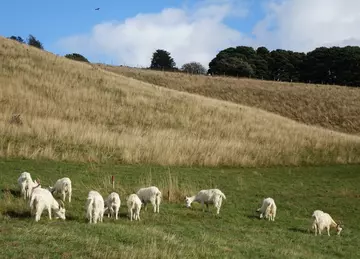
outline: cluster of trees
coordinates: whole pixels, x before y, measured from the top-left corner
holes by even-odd
[[[251,47],[241,46],[234,48],[228,48],[219,52],[215,58],[209,64],[209,72],[213,74],[244,77],[249,77],[267,80],[305,82],[324,84],[333,84],[353,86],[360,86],[360,47],[355,46],[339,47],[321,47],[307,53],[289,51],[279,49],[270,51],[264,47],[260,47],[255,50]]]
[[[184,64],[180,69],[177,68],[174,60],[171,56],[171,55],[168,51],[160,49],[158,49],[153,53],[151,61],[150,68],[151,69],[166,71],[180,71],[193,74],[206,74],[206,69],[201,63],[197,62],[192,62]]]
[[[20,36],[11,36],[8,38],[17,41],[21,43],[27,44],[31,46],[33,46],[40,49],[44,49],[43,45],[40,41],[36,39],[36,37],[30,34],[26,40],[25,40]]]
[[[216,56],[209,64],[209,69],[207,72],[214,75],[222,75],[238,77],[246,77],[267,80],[324,84],[332,84],[352,86],[360,86],[360,47],[356,46],[336,47],[321,47],[307,53],[278,49],[271,51],[264,47],[260,47],[256,49],[246,46],[240,46],[225,49],[219,52]],[[174,61],[169,52],[162,50],[157,50],[153,54],[150,68],[172,71],[176,70]],[[195,74],[202,74],[207,73],[205,69],[200,63],[194,62],[184,64],[179,71]]]

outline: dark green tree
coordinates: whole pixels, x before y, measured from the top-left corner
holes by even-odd
[[[18,36],[11,36],[8,38],[19,42],[20,43],[25,43],[25,42],[22,37]]]
[[[174,70],[176,64],[174,60],[171,56],[171,55],[168,51],[160,49],[157,49],[153,54],[151,62],[150,69],[169,70]]]
[[[338,47],[333,47],[329,48],[323,47],[317,48],[311,52],[307,53],[302,72],[303,81],[321,84],[336,84],[352,86],[360,86],[360,48],[356,46],[347,46],[342,48]]]
[[[305,58],[305,54],[296,52],[283,50],[278,48],[277,50],[271,51],[268,60],[270,74],[272,80],[283,81],[299,81],[301,76],[300,73],[300,69]]]
[[[215,58],[209,63],[209,73],[217,75],[223,75],[245,77],[255,77],[255,66],[252,62],[256,59],[256,54],[253,48],[244,46],[240,46],[235,48],[228,48],[224,50],[219,52]]]
[[[65,57],[73,60],[84,62],[90,63],[85,57],[80,54],[76,53],[71,53],[73,54],[66,54]]]
[[[181,68],[181,70],[187,73],[194,74],[204,74],[206,73],[206,69],[205,68],[201,63],[197,62],[191,62],[184,64]]]
[[[27,40],[27,44],[31,46],[33,46],[40,49],[44,49],[43,45],[40,41],[36,39],[36,37],[30,34]]]
[[[329,71],[334,73],[339,73],[336,59],[340,59],[340,48],[334,49],[331,56],[330,51],[327,47],[319,47],[312,51],[307,53],[304,63],[304,68],[302,74],[303,81],[308,82],[321,84],[328,83],[332,81],[329,77]]]
[[[256,55],[255,66],[256,78],[267,80],[271,80],[272,78],[269,69],[270,51],[265,47],[260,47],[256,49]]]
[[[234,56],[235,57],[228,57],[219,59],[215,59],[210,62],[209,67],[210,67],[209,72],[210,73],[217,75],[237,76],[238,77],[250,77],[254,76],[254,71],[251,65],[247,62],[238,57]]]
[[[257,56],[258,56],[264,59],[265,60],[267,60],[270,54],[270,52],[267,48],[262,46],[263,47],[258,47],[256,51]]]

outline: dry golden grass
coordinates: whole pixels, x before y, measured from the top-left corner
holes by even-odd
[[[247,79],[228,78],[224,77],[193,76],[181,73],[160,72],[149,70],[123,67],[107,66],[101,65],[101,67],[114,72],[137,79],[154,84],[172,89],[194,93],[213,98],[230,101],[236,103],[259,108],[281,115],[306,124],[315,125],[338,131],[360,135],[360,88],[353,88],[340,86],[336,86],[278,82]]]
[[[113,161],[125,163],[141,163],[167,165],[246,166],[262,166],[360,162],[360,138],[319,128],[304,125],[283,117],[258,109],[156,86],[101,69],[93,65],[74,61],[9,40],[0,37],[0,156],[7,157],[45,158],[59,160],[100,162]]]

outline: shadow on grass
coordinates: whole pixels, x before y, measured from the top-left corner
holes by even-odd
[[[3,189],[0,191],[4,194],[10,193],[12,196],[17,197],[21,197],[21,194],[19,190],[17,190],[6,188],[7,189]]]
[[[307,229],[303,229],[295,227],[288,228],[289,231],[300,233],[306,234],[310,234],[310,231]]]
[[[29,211],[15,211],[11,210],[4,213],[4,214],[10,217],[11,218],[20,218],[22,219],[27,218],[31,218],[31,215]]]
[[[260,220],[259,216],[258,215],[250,214],[252,215],[246,214],[245,215],[246,217],[250,219],[256,219]]]
[[[78,216],[68,215],[65,214],[66,218],[66,221],[80,221],[81,220]],[[56,215],[53,216],[56,217]]]
[[[129,217],[128,216],[128,213],[126,212],[123,212],[121,213],[118,214],[119,219],[120,217],[125,218]],[[106,216],[107,218],[107,213]],[[105,218],[105,215],[104,216]]]

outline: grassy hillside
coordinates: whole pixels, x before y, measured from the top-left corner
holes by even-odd
[[[191,76],[179,73],[167,73],[148,70],[133,69],[124,67],[106,66],[100,66],[106,69],[117,73],[147,82],[169,88],[179,90],[246,105],[260,108],[292,119],[306,124],[315,125],[339,131],[360,135],[360,88],[292,83],[284,83],[267,81],[231,78],[199,76]]]
[[[44,158],[58,160],[135,163],[158,164],[162,165],[251,166],[289,165],[360,162],[360,137],[347,135],[304,125],[283,117],[254,108],[164,88],[106,71],[91,65],[66,59],[1,37],[0,47],[0,157]]]
[[[0,258],[174,258],[356,258],[360,258],[360,251],[357,244],[360,237],[360,213],[358,205],[359,194],[360,167],[356,166],[256,169],[204,169],[173,167],[120,166],[111,164],[102,165],[20,160],[0,160],[1,171],[0,178],[0,242],[2,246]],[[26,204],[18,195],[17,177],[24,170],[41,179],[43,186],[53,184],[59,177],[70,176],[73,181],[73,195],[71,204],[65,203],[67,220],[49,220],[45,211],[39,222],[35,224]],[[88,191],[92,189],[98,190],[105,198],[112,190],[109,180],[113,173],[117,181],[115,188],[122,200],[120,211],[120,219],[116,222],[112,219],[104,218],[104,222],[96,225],[89,225],[85,219],[85,204]],[[157,184],[166,196],[160,208],[160,214],[154,215],[150,209],[146,212],[141,210],[141,222],[130,222],[127,216],[125,197],[140,187],[149,184]],[[194,204],[192,209],[186,208],[180,198],[184,194],[194,194],[197,189],[217,187],[224,192],[227,198],[223,203],[219,217],[214,217],[215,209],[211,207],[211,212],[202,213],[199,204]],[[345,226],[339,238],[332,229],[330,238],[326,235],[316,237],[308,231],[312,223],[311,214],[316,208],[329,212],[336,221],[341,220]],[[274,197],[278,208],[276,220],[272,222],[256,219],[256,211],[263,198],[268,196]],[[169,189],[171,194],[180,194],[168,202],[166,194]]]

